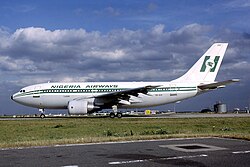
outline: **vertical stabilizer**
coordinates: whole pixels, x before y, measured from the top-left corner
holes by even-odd
[[[221,64],[227,48],[228,44],[229,43],[216,43],[212,45],[206,52],[184,75],[177,79],[172,81],[173,82],[188,82],[205,83],[209,83],[214,82]]]

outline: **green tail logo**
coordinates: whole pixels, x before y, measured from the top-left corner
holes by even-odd
[[[203,62],[202,66],[200,70],[200,72],[205,72],[207,67],[208,68],[210,69],[210,72],[214,72],[218,63],[220,56],[216,56],[214,60],[212,60],[211,61],[210,56],[205,56],[205,58]]]

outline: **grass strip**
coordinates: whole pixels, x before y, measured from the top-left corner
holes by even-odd
[[[46,146],[60,144],[91,143],[95,142],[118,141],[138,140],[155,139],[160,139],[186,137],[224,137],[250,140],[250,117],[241,117],[237,118],[155,118],[127,118],[121,119],[99,118],[82,118],[54,119],[10,120],[0,120],[0,148],[17,147],[42,146]]]

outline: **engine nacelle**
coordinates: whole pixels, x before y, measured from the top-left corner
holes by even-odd
[[[85,100],[73,100],[69,102],[68,105],[68,111],[70,115],[81,115],[86,114],[92,110],[94,109],[94,105],[89,104],[89,102]]]

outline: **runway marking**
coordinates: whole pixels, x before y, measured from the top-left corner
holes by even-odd
[[[164,148],[166,148],[179,151],[186,152],[194,152],[209,151],[213,151],[224,150],[228,148],[225,148],[209,145],[197,143],[193,143],[191,144],[179,144],[163,145],[159,145],[159,147]]]
[[[109,165],[117,165],[126,164],[137,163],[148,162],[153,161],[166,160],[170,160],[183,159],[187,159],[201,157],[205,157],[209,156],[205,154],[201,154],[199,155],[189,156],[185,156],[169,157],[161,158],[147,159],[137,160],[123,161],[109,162]]]
[[[235,154],[245,154],[250,153],[250,151],[238,151],[234,152],[231,153]]]

